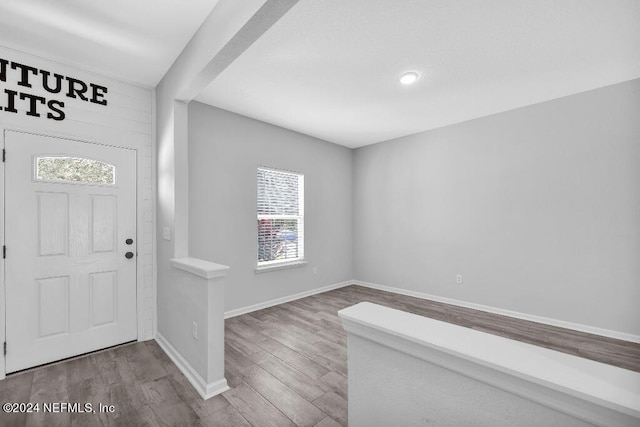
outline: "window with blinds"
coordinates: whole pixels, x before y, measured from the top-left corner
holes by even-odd
[[[300,174],[264,168],[257,168],[257,208],[258,266],[265,266],[304,260],[304,176]]]

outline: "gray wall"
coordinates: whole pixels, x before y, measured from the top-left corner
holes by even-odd
[[[354,277],[359,280],[638,335],[640,331],[640,113],[640,80],[633,81],[358,149],[354,161]],[[455,284],[456,273],[464,274],[464,285]]]
[[[352,150],[307,136],[196,102],[190,102],[189,107],[189,252],[190,256],[231,266],[225,281],[225,311],[232,310],[353,279],[352,220]],[[258,165],[300,172],[305,175],[305,256],[308,266],[256,274],[256,169]],[[313,274],[313,267],[318,267],[318,274]]]

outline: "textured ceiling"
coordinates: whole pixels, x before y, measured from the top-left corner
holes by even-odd
[[[155,87],[219,0],[111,0],[107,1],[99,0],[1,0],[0,5],[0,45],[60,62],[103,75]]]
[[[210,84],[196,99],[205,103],[346,146],[357,147],[508,110],[640,77],[640,1],[608,0],[401,0],[302,0]],[[422,76],[413,86],[402,86],[397,80],[404,71],[417,71]]]
[[[640,77],[640,0],[301,0],[212,81],[196,100],[349,147],[361,146],[557,98]],[[150,86],[157,84],[219,0],[64,0],[1,0],[0,5],[0,45],[105,75]],[[406,71],[417,71],[421,77],[413,86],[402,86],[397,79]]]

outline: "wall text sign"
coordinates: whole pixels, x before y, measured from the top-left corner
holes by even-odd
[[[0,95],[0,110],[10,113],[17,113],[21,110],[25,110],[27,116],[40,117],[46,113],[46,118],[59,121],[64,120],[66,116],[64,110],[65,105],[64,101],[59,99],[61,96],[101,105],[107,106],[107,100],[105,96],[108,92],[108,88],[92,83],[85,83],[84,81],[27,65],[13,62],[0,58],[0,82],[6,82],[8,73],[16,73],[18,86],[26,88],[41,87],[49,94],[56,95],[56,99],[47,98],[25,92],[20,88],[13,89],[7,88]]]

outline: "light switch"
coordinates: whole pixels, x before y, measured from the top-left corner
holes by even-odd
[[[169,227],[164,227],[163,230],[163,239],[169,241],[171,240],[171,231]]]

